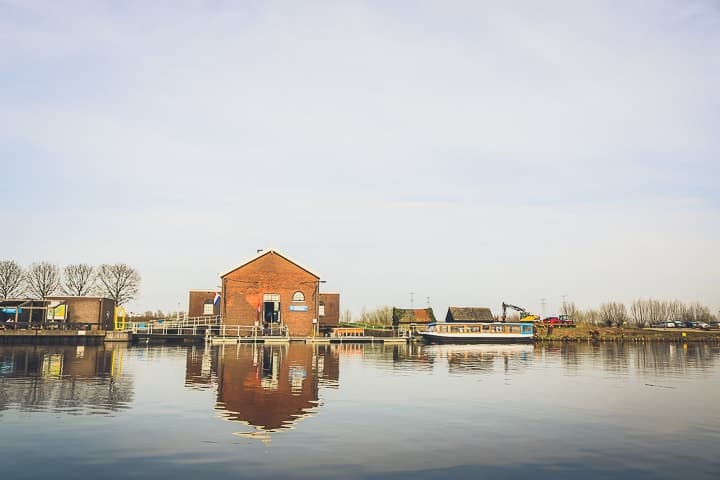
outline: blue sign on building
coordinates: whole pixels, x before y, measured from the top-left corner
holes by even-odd
[[[290,305],[289,309],[290,311],[307,312],[308,310],[308,306],[306,305]]]

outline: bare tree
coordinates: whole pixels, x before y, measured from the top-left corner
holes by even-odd
[[[599,310],[601,320],[608,326],[616,325],[621,326],[627,321],[627,315],[626,308],[624,304],[616,302],[608,302],[600,305]]]
[[[86,296],[95,290],[96,280],[95,267],[82,263],[67,265],[64,269],[64,284],[63,289],[65,294],[76,296]]]
[[[583,311],[578,309],[577,315],[578,319],[575,321],[578,323],[585,323],[595,325],[601,324],[601,315],[599,311],[594,309],[588,309]]]
[[[369,311],[363,306],[359,322],[363,324],[383,326],[392,326],[392,307],[388,306],[380,306],[373,310]]]
[[[15,262],[10,260],[5,261],[0,261],[0,299],[16,298],[22,296],[25,291],[25,274],[21,266]]]
[[[579,313],[577,308],[574,302],[570,301],[571,302],[564,302],[561,310],[563,315],[568,316],[571,320],[575,320]]]
[[[686,308],[684,316],[684,320],[688,321],[697,322],[708,322],[712,321],[712,316],[708,307],[705,306],[698,302],[690,303]]]
[[[122,305],[135,298],[139,291],[139,287],[141,278],[138,272],[133,268],[125,264],[120,263],[115,265],[104,264],[99,267],[97,271],[97,278],[100,284],[99,289],[102,294],[114,300],[118,306]]]
[[[649,312],[649,305],[647,300],[637,299],[631,304],[630,309],[630,320],[633,325],[642,327],[643,326],[649,326],[651,323]]]
[[[56,292],[60,285],[60,271],[57,265],[44,261],[45,262],[33,263],[28,270],[26,276],[28,293],[34,298],[42,299]]]

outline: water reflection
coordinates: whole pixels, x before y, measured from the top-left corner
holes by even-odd
[[[133,396],[132,378],[123,374],[123,362],[125,347],[110,344],[104,347],[59,345],[35,346],[0,346],[0,410],[17,409],[23,411],[51,411],[71,414],[92,413],[106,413],[127,407]]]
[[[637,373],[641,375],[674,374],[708,370],[715,367],[720,349],[718,345],[696,343],[684,344],[660,342],[638,343],[591,343],[568,343],[536,346],[536,358],[546,360],[557,360],[570,370],[576,370],[585,365],[601,368],[607,372],[622,375]]]
[[[489,373],[495,371],[496,364],[501,363],[504,372],[521,371],[523,367],[532,361],[534,350],[533,345],[501,345],[496,344],[492,345],[429,345],[424,348],[433,363],[440,359],[446,359],[449,373],[453,374],[475,372],[484,372]]]
[[[216,409],[227,419],[244,423],[255,428],[253,432],[241,434],[267,440],[267,432],[274,432],[293,427],[298,420],[312,414],[319,404],[319,390],[321,386],[331,388],[337,386],[339,378],[339,363],[337,353],[328,346],[318,346],[299,344],[243,344],[235,346],[221,346],[210,349],[188,349],[186,365],[186,386],[193,388],[215,387],[217,391]]]

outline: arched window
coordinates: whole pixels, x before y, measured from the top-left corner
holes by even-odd
[[[293,295],[292,297],[292,301],[295,302],[303,302],[305,301],[305,297],[304,293],[300,291],[296,291]]]

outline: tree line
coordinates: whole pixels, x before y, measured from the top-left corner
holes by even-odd
[[[695,322],[702,322],[709,323],[717,320],[708,307],[698,302],[684,303],[678,300],[669,301],[653,299],[636,299],[628,307],[622,302],[607,302],[600,304],[598,308],[582,310],[577,308],[573,302],[567,302],[562,309],[562,313],[569,316],[577,323],[584,323],[611,326],[648,327],[670,321]]]
[[[561,313],[568,316],[576,323],[583,323],[610,326],[645,327],[672,321],[711,323],[717,321],[718,317],[713,315],[708,307],[698,302],[684,303],[678,300],[669,301],[653,299],[636,299],[628,306],[620,302],[607,302],[600,304],[598,308],[579,309],[573,302],[566,302],[561,309]],[[359,319],[355,321],[363,324],[385,326],[392,324],[392,307],[386,306],[380,306],[370,310],[363,307]],[[341,321],[348,324],[354,320],[350,311],[346,310],[341,316]],[[519,321],[519,315],[515,313],[508,316],[508,321]],[[495,321],[499,320],[499,316],[495,316]]]
[[[13,260],[1,260],[0,265],[0,299],[11,299],[28,298],[41,300],[49,296],[57,295],[78,296],[95,295],[113,299],[118,306],[123,305],[135,298],[139,292],[141,278],[139,273],[129,265],[122,263],[94,266],[84,263],[67,265],[62,270],[58,265],[45,261],[33,263],[26,270]]]

